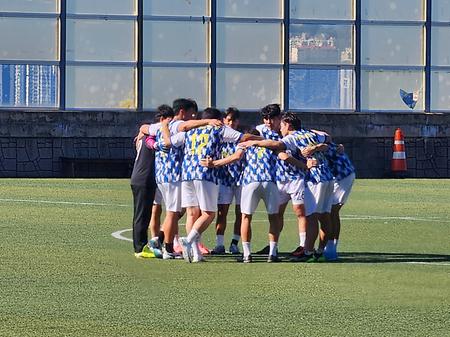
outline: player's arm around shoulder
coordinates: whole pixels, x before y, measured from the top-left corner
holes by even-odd
[[[210,157],[205,158],[201,159],[200,164],[205,167],[214,168],[215,168],[231,164],[238,161],[242,159],[245,153],[245,148],[243,147],[238,146],[236,151],[231,155],[221,159],[215,160],[214,160]]]

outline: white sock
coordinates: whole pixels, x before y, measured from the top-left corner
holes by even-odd
[[[235,240],[239,242],[240,238],[240,235],[233,234],[232,240]]]
[[[251,255],[251,243],[249,242],[242,242],[243,249],[243,253],[244,257],[247,257]]]
[[[200,238],[200,234],[197,230],[193,228],[189,233],[187,237],[187,241],[192,244],[195,241]]]
[[[277,242],[273,241],[270,241],[269,244],[270,249],[269,252],[269,256],[277,256]]]
[[[216,246],[224,246],[224,235],[216,235]]]
[[[302,248],[303,247],[305,246],[306,236],[306,232],[300,232],[299,235],[299,244]]]
[[[200,256],[202,256],[201,252],[198,246],[199,241],[197,240],[193,242],[192,245],[193,258],[198,260]]]
[[[179,242],[178,241],[179,237],[177,234],[174,238],[173,243],[174,247],[178,247],[179,246]]]
[[[158,242],[159,238],[160,237],[156,236],[154,238],[153,236],[151,240],[156,241],[154,242]]]

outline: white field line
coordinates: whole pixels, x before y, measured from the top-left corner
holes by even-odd
[[[29,203],[33,203],[54,204],[75,205],[78,206],[101,206],[122,207],[131,207],[131,205],[123,204],[100,203],[84,202],[61,201],[42,200],[24,199],[10,199],[0,198],[0,202],[8,202]]]
[[[80,206],[91,206],[114,207],[132,207],[131,204],[99,203],[89,202],[61,201],[49,200],[22,199],[0,198],[0,202],[32,203],[53,204],[71,205]],[[389,216],[367,215],[356,215],[346,214],[341,216],[341,220],[395,220],[418,221],[441,222],[450,222],[450,219],[446,219],[435,217],[419,217],[397,216]],[[254,213],[263,214],[267,213],[263,211],[257,211]]]

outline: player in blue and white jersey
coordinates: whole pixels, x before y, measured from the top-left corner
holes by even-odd
[[[186,230],[188,234],[186,238],[180,238],[180,243],[183,248],[183,255],[187,261],[200,262],[203,258],[197,244],[203,231],[207,228],[214,218],[217,210],[217,204],[219,188],[219,177],[218,170],[206,167],[200,165],[201,160],[205,158],[211,158],[216,159],[220,158],[220,151],[222,142],[236,142],[240,141],[243,135],[239,132],[228,127],[203,126],[188,131],[185,135],[182,177],[182,206],[186,208],[187,219],[186,220]],[[208,119],[221,118],[222,116],[219,110],[212,108],[206,108],[202,115],[202,119]]]
[[[283,151],[287,149],[293,152],[300,150],[305,158],[311,158],[317,161],[316,166],[311,168],[306,176],[305,196],[304,200],[307,223],[305,249],[304,253],[293,260],[300,261],[312,260],[314,251],[314,244],[318,235],[318,220],[319,214],[324,220],[328,217],[331,210],[331,195],[333,187],[333,176],[323,153],[327,148],[326,142],[326,137],[304,129],[300,129],[286,136],[280,141],[268,140],[258,142],[258,145],[267,147],[275,150],[279,150]],[[319,246],[319,248],[315,255],[316,259],[321,257],[323,247]],[[324,222],[323,229],[326,234],[328,231],[325,220]]]
[[[325,247],[324,254],[328,261],[333,261],[338,259],[337,248],[341,226],[339,212],[342,207],[346,202],[351,191],[355,177],[355,169],[349,158],[345,152],[342,144],[328,143],[328,149],[325,153],[328,159],[334,178],[334,187],[332,199],[331,220],[331,227],[329,231],[328,240]]]
[[[148,126],[148,134],[156,136],[156,142],[162,151],[156,151],[155,168],[156,181],[163,198],[166,209],[166,216],[163,225],[165,237],[164,242],[165,249],[163,258],[170,259],[174,258],[173,242],[179,243],[173,239],[178,232],[178,222],[182,208],[181,207],[181,177],[183,154],[183,147],[170,146],[164,152],[163,135],[161,125],[156,124]],[[188,99],[176,99],[173,104],[175,116],[169,124],[170,137],[182,132],[184,132],[199,126],[203,126],[211,123],[214,125],[221,125],[220,120],[192,120],[192,117],[196,115],[196,103]],[[141,130],[145,133],[145,126],[141,126]],[[156,245],[155,240],[151,240],[151,244]]]
[[[238,243],[240,239],[241,213],[240,209],[241,191],[241,187],[239,182],[241,177],[243,167],[241,161],[219,168],[219,176],[220,182],[218,200],[218,211],[216,221],[216,247],[210,252],[213,254],[225,254],[224,235],[227,224],[227,216],[230,205],[234,198],[235,204],[235,217],[232,240],[228,251],[233,254],[239,254]],[[230,106],[225,112],[223,121],[225,125],[235,130],[239,127],[239,110]],[[226,142],[221,144],[221,158],[227,157],[233,154],[238,146],[238,142]]]

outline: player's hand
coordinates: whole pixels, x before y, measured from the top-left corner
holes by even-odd
[[[139,141],[145,136],[145,134],[141,132],[137,133],[139,134],[134,138],[134,143],[135,143]]]
[[[200,165],[206,167],[210,168],[214,168],[214,166],[213,159],[211,157],[207,156],[207,157],[200,160]]]
[[[217,119],[212,119],[208,120],[208,125],[216,127],[220,127],[223,126],[223,122]]]
[[[285,161],[286,160],[290,157],[289,154],[288,154],[285,152],[279,152],[278,154],[278,158],[281,160]]]
[[[318,162],[317,159],[313,158],[311,158],[307,160],[306,165],[308,169],[312,169],[310,168],[314,167],[318,166]]]
[[[315,150],[313,146],[310,146],[303,148],[301,151],[302,156],[306,157],[310,157],[314,152]]]
[[[345,150],[345,149],[343,144],[339,144],[337,147],[336,151],[338,152],[336,153],[343,154]]]

